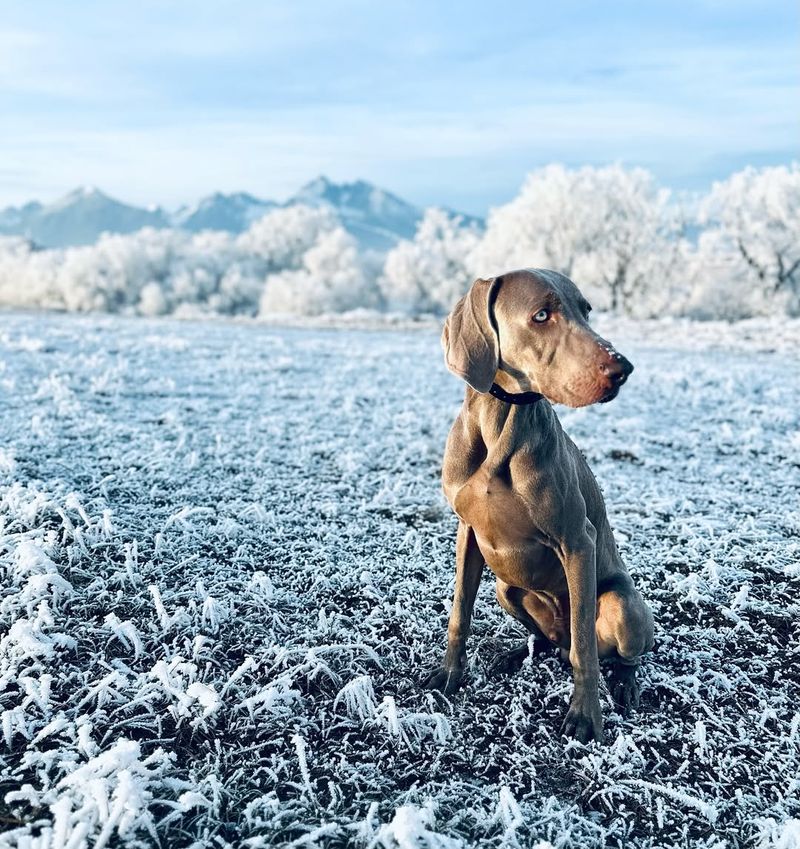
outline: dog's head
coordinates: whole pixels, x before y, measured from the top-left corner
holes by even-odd
[[[633,370],[632,364],[589,327],[587,318],[591,307],[571,280],[555,271],[535,269],[515,271],[491,279],[475,281],[470,290],[456,305],[447,319],[442,337],[447,367],[480,392],[488,392],[499,370],[512,377],[521,391],[537,391],[553,402],[575,407],[612,400]]]

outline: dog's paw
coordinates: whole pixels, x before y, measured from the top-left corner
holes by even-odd
[[[490,675],[513,674],[520,670],[524,662],[529,657],[529,651],[527,641],[525,644],[510,650],[498,653],[489,665],[488,671]]]
[[[425,677],[421,683],[425,689],[433,690],[437,690],[447,695],[452,695],[460,688],[463,678],[463,669],[454,667],[452,668],[441,666],[433,670],[430,674]]]
[[[504,652],[499,652],[490,663],[488,669],[488,675],[513,674],[519,671],[528,657],[535,657],[552,652],[553,644],[544,638],[531,637],[519,646]]]
[[[636,674],[637,666],[615,663],[609,677],[609,689],[614,702],[622,716],[628,716],[631,711],[638,708],[640,699],[640,689]]]
[[[562,726],[562,734],[568,737],[576,739],[584,744],[593,741],[603,743],[603,722],[599,699],[585,699],[577,702],[574,696]]]

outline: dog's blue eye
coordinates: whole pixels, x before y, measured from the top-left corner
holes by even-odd
[[[546,322],[550,316],[550,311],[546,309],[543,309],[538,312],[532,317],[534,322],[541,323]]]

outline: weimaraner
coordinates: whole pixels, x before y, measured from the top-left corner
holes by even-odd
[[[602,718],[598,692],[599,657],[612,660],[610,690],[624,714],[640,702],[636,673],[639,657],[653,647],[653,616],[627,572],[615,545],[600,489],[581,452],[564,432],[549,401],[576,407],[613,400],[634,367],[587,324],[591,307],[572,281],[555,271],[536,269],[511,272],[489,280],[478,279],[449,315],[441,338],[448,368],[467,382],[465,399],[447,440],[442,476],[444,493],[459,519],[456,547],[456,577],[445,658],[424,684],[449,694],[457,691],[464,673],[471,616],[484,562],[495,572],[498,603],[534,636],[534,654],[551,645],[558,646],[573,668],[574,689],[562,731],[583,742],[602,739]],[[502,657],[495,667],[507,671],[517,670],[528,655],[528,642]]]

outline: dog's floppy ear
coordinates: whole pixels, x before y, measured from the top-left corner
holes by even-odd
[[[475,281],[467,294],[459,300],[446,320],[441,340],[447,367],[479,392],[486,393],[492,385],[499,363],[499,342],[491,315],[491,309],[499,279],[494,278],[487,280],[479,279]]]

